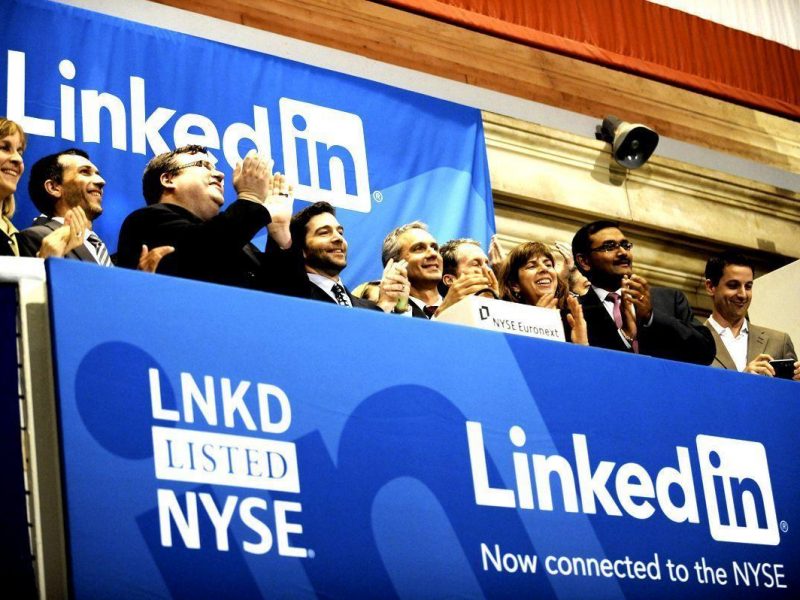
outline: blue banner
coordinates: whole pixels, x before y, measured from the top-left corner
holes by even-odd
[[[496,597],[577,598],[796,597],[799,578],[800,461],[795,441],[800,424],[797,384],[614,352],[344,308],[320,303],[57,260],[48,263],[64,474],[70,572],[74,597],[266,598],[277,597],[381,598]]]
[[[31,139],[24,159],[30,165],[41,156],[73,146],[87,150],[107,181],[103,214],[96,222],[96,230],[113,251],[123,218],[144,204],[140,180],[145,165],[152,156],[188,142],[208,145],[226,176],[228,202],[234,197],[231,181],[232,166],[253,147],[274,158],[278,169],[297,184],[297,210],[308,201],[326,200],[337,206],[350,246],[350,265],[342,275],[351,284],[379,276],[382,238],[395,226],[418,219],[428,222],[434,235],[442,242],[455,237],[473,237],[486,245],[495,225],[480,111],[340,73],[40,0],[10,0],[0,4],[0,76],[7,85],[0,86],[0,113],[21,123]],[[22,230],[38,214],[27,198],[27,177],[22,177],[15,223]]]

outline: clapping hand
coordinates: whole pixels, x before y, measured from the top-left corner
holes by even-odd
[[[264,204],[270,213],[271,221],[268,227],[269,234],[282,249],[290,248],[292,242],[289,225],[291,220],[293,208],[293,186],[289,184],[287,178],[282,173],[275,173],[271,178]]]
[[[68,210],[65,215],[63,225],[44,238],[37,254],[40,258],[57,257],[63,257],[67,254],[83,244],[86,231],[91,229],[91,223],[82,208],[78,206]]]

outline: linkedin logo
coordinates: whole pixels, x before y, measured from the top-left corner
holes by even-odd
[[[363,125],[358,115],[282,97],[279,102],[284,163],[286,174],[290,181],[296,181],[295,196],[299,199],[311,202],[326,201],[337,207],[368,213],[371,209],[371,201]]]

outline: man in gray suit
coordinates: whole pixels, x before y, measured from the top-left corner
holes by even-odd
[[[67,211],[76,207],[81,207],[90,223],[101,215],[105,181],[84,151],[73,148],[43,157],[33,165],[29,182],[29,192],[31,199],[42,215],[35,220],[33,225],[18,234],[21,255],[36,256],[40,249],[44,238],[64,225]],[[82,243],[66,254],[66,258],[110,266],[112,262],[107,247],[92,229],[87,229]]]
[[[103,213],[104,180],[86,152],[75,147],[41,158],[32,166],[28,189],[30,197],[36,207],[42,214],[35,219],[32,226],[20,232],[17,237],[21,255],[32,257],[61,256],[65,258],[107,266],[113,266],[112,258],[105,244],[92,229],[92,223]],[[149,272],[155,272],[163,257],[175,250],[170,245],[151,249],[144,247],[138,249],[138,269]]]
[[[800,365],[791,340],[787,333],[751,324],[746,317],[752,298],[754,271],[752,263],[742,255],[732,252],[724,252],[708,260],[705,271],[705,288],[713,300],[714,308],[712,314],[705,324],[711,330],[716,346],[716,354],[711,366],[774,377],[776,372],[770,361],[780,359],[793,359],[793,379],[800,382]]]

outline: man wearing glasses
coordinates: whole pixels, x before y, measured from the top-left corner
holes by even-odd
[[[590,345],[705,365],[711,364],[715,354],[715,345],[709,331],[694,316],[685,295],[678,290],[650,286],[646,280],[633,272],[633,245],[625,236],[616,222],[602,220],[584,225],[574,236],[572,246],[576,266],[591,283],[591,289],[580,299],[587,324]]]
[[[282,249],[292,244],[288,227],[292,209],[291,190],[281,174],[271,174],[272,162],[260,157],[252,150],[234,170],[232,183],[238,197],[224,211],[224,176],[215,166],[203,146],[189,145],[157,156],[148,163],[143,174],[143,192],[147,206],[131,213],[124,221],[120,231],[118,257],[120,266],[135,268],[141,246],[172,246],[176,251],[163,259],[158,269],[159,273],[245,288],[267,290],[272,288],[278,278],[275,272],[277,267],[250,242],[265,225],[270,235]]]

